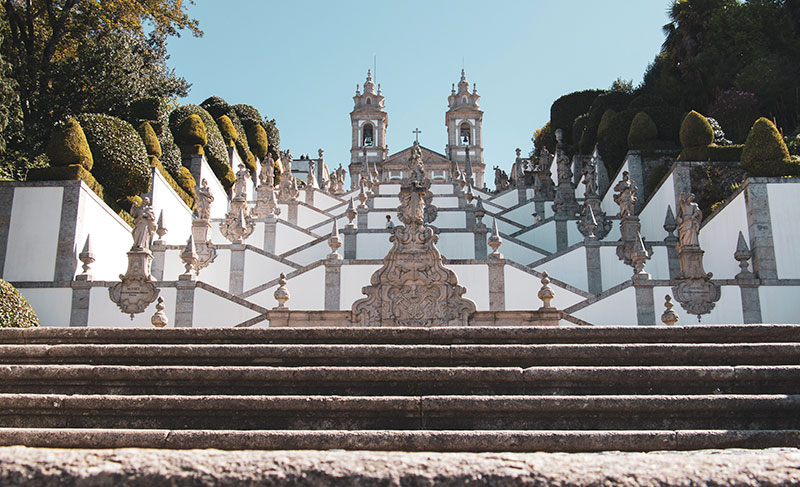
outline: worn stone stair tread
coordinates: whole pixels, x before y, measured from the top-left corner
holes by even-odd
[[[800,363],[800,343],[789,343],[703,344],[675,343],[657,344],[527,344],[523,345],[505,344],[400,345],[288,344],[213,344],[127,345],[111,344],[17,345],[0,345],[0,363],[38,363],[55,361],[69,363],[136,363],[141,360],[148,364],[185,363],[196,365],[214,363],[230,365],[247,364],[283,364],[303,362],[319,365],[350,364],[440,365],[459,364],[532,366],[537,365],[633,365],[640,364],[663,365],[745,365],[770,364],[779,365]]]
[[[278,389],[301,390],[308,388],[321,390],[343,388],[368,391],[382,385],[388,388],[404,385],[417,389],[425,385],[456,390],[481,387],[507,390],[506,394],[521,393],[535,393],[542,388],[596,390],[600,391],[638,386],[655,393],[664,388],[706,388],[710,392],[763,393],[767,389],[788,393],[800,392],[800,366],[604,366],[496,367],[491,367],[313,366],[284,367],[266,366],[176,366],[172,365],[140,366],[71,364],[70,365],[0,365],[0,392],[39,392],[31,389],[36,387],[55,392],[77,388],[126,388],[130,390],[116,393],[140,394],[149,387],[176,388],[182,393],[196,387],[198,395],[217,388],[248,390]]]
[[[49,327],[26,329],[0,329],[0,344],[114,343],[131,344],[137,343],[168,344],[206,343],[210,344],[297,343],[389,344],[394,343],[421,344],[476,343],[509,343],[513,344],[540,343],[682,343],[800,342],[800,325],[692,325],[690,326],[658,327],[607,326],[601,327],[521,327],[369,328],[259,328],[245,329],[216,328],[194,329],[167,328],[163,329],[77,328]]]
[[[14,428],[0,428],[0,446],[22,445],[49,448],[89,448],[93,449],[128,448],[248,450],[341,450],[475,452],[572,452],[690,450],[736,448],[800,447],[800,430],[658,430],[624,431],[605,430],[589,431],[516,431],[502,430],[480,431],[316,430],[253,430],[249,431],[229,430],[98,429]]]

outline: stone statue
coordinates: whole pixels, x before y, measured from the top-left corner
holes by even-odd
[[[623,171],[623,178],[613,188],[616,193],[613,197],[614,202],[618,204],[620,210],[618,215],[620,218],[632,216],[634,215],[634,206],[637,199],[635,195],[637,190],[635,183],[630,178],[628,171]]]
[[[288,149],[281,154],[281,158],[283,169],[283,174],[292,175],[292,163],[293,157]]]
[[[509,185],[508,175],[497,166],[494,167],[495,175],[495,187],[498,192],[508,189]]]
[[[677,218],[679,237],[679,245],[682,247],[699,247],[699,231],[702,218],[702,212],[696,202],[694,194],[681,194],[679,198],[679,208]]]
[[[313,187],[317,186],[316,179],[316,169],[314,160],[309,159],[308,165],[308,169],[307,186],[314,188]]]
[[[131,212],[134,219],[134,224],[132,233],[133,237],[133,245],[131,250],[149,250],[149,243],[157,228],[155,214],[150,202],[149,198],[145,197],[140,205],[133,208]]]
[[[201,180],[201,184],[196,190],[196,201],[195,210],[199,220],[207,221],[210,220],[210,210],[211,204],[214,200],[214,197],[211,192],[206,179],[205,178]]]
[[[233,194],[235,198],[246,198],[246,190],[247,186],[246,182],[249,175],[249,171],[245,168],[244,164],[239,164],[239,171],[236,172],[236,178],[234,184],[233,190]]]
[[[274,160],[270,154],[268,154],[266,162],[262,163],[261,170],[259,177],[260,183],[273,187],[274,185]]]
[[[582,172],[583,176],[583,183],[585,187],[584,197],[594,196],[598,195],[598,188],[596,168],[596,159],[591,159],[585,166]]]

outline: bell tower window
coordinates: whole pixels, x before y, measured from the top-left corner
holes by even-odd
[[[460,127],[460,141],[462,145],[469,145],[471,139],[470,134],[471,136],[471,128],[468,123],[464,122]]]
[[[370,124],[366,124],[363,129],[363,147],[371,147],[374,145],[373,126]]]
[[[366,99],[366,104],[369,105],[371,104],[371,99],[369,98]]]

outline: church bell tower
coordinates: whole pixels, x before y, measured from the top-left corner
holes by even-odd
[[[460,170],[465,172],[468,179],[472,179],[474,185],[479,188],[483,187],[485,167],[483,152],[481,130],[483,113],[478,104],[480,97],[474,84],[472,92],[470,92],[463,68],[458,86],[453,85],[448,101],[448,110],[446,114],[446,124],[448,135],[448,142],[445,149],[448,158],[453,162],[457,162]]]
[[[349,166],[351,181],[355,188],[361,175],[365,156],[370,166],[377,164],[386,159],[388,155],[388,148],[386,142],[386,132],[388,125],[388,115],[384,108],[384,98],[381,93],[380,85],[377,86],[377,90],[372,78],[372,74],[369,69],[362,93],[358,84],[354,98],[354,109],[350,114],[352,130],[351,160]]]

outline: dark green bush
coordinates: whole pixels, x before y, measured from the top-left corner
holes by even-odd
[[[592,104],[598,96],[606,92],[603,90],[585,90],[571,93],[562,96],[552,103],[550,113],[550,119],[553,130],[562,129],[564,136],[564,142],[567,144],[573,144],[579,142],[572,139],[572,130],[575,119],[581,115],[588,112]]]
[[[588,112],[589,116],[586,127],[579,143],[579,152],[582,154],[590,154],[594,149],[594,147],[597,142],[598,128],[603,115],[607,109],[612,109],[618,112],[626,109],[628,105],[634,97],[630,94],[618,91],[612,91],[599,95],[593,102]]]
[[[151,181],[150,166],[145,146],[136,130],[128,123],[115,117],[101,114],[82,114],[76,117],[83,129],[94,158],[92,174],[103,187],[105,192],[117,197],[138,195],[149,191]]]
[[[660,96],[649,94],[641,94],[643,95],[636,96],[629,104],[627,108],[640,110],[644,108],[662,106],[666,105],[664,101]]]
[[[149,122],[144,122],[138,127],[138,132],[142,138],[148,155],[153,156],[160,159],[162,155],[162,148],[154,130]]]
[[[51,166],[64,166],[78,164],[91,171],[93,164],[93,157],[84,132],[79,123],[75,118],[70,117],[66,120],[56,124],[46,148],[46,152],[50,160]]]
[[[171,107],[170,101],[165,98],[150,97],[139,99],[133,102],[129,110],[129,121],[133,126],[138,126],[145,122],[149,123],[157,136],[161,149],[160,162],[169,173],[174,177],[178,174],[182,165],[180,150],[174,141],[168,118]]]
[[[617,113],[614,109],[609,109],[604,112],[599,124],[597,128],[597,134],[598,140],[601,138],[608,128],[610,124],[612,119],[616,117]]]
[[[628,135],[632,121],[637,113],[635,110],[627,110],[614,114],[610,109],[605,113],[614,115],[609,117],[604,114],[604,120],[598,132],[598,147],[600,154],[609,174],[615,174],[621,165],[628,151]]]
[[[133,101],[129,107],[130,119],[137,122],[152,121],[159,120],[164,109],[165,101],[158,97],[145,97]]]
[[[257,157],[263,162],[265,162],[267,157],[269,147],[268,144],[267,134],[262,125],[257,123],[251,125],[247,132],[247,137],[254,154]]]
[[[671,169],[671,165],[667,164],[662,164],[653,168],[647,178],[645,185],[645,193],[648,197],[653,195],[654,192],[658,189],[658,185],[663,179],[669,171]]]
[[[198,114],[189,114],[183,122],[179,126],[176,140],[184,153],[191,154],[204,154],[203,148],[207,143],[207,132],[205,124]]]
[[[234,145],[241,160],[250,171],[256,171],[255,158],[250,149],[246,135],[246,131],[234,108],[229,105],[221,97],[211,97],[201,103],[201,107],[205,108],[215,119],[219,125],[219,118],[223,116],[227,116],[236,132],[237,136],[233,137]],[[230,137],[223,137],[227,143]]]
[[[631,123],[628,134],[627,140],[629,149],[634,149],[639,150],[649,148],[650,144],[658,138],[658,130],[656,124],[646,112],[642,111],[636,114]]]
[[[207,143],[204,148],[204,152],[209,165],[217,177],[227,190],[232,186],[235,176],[231,169],[227,151],[223,139],[215,122],[209,113],[204,109],[196,105],[184,105],[177,108],[170,114],[169,123],[174,135],[177,137],[178,128],[189,115],[194,114],[199,116],[206,128],[207,138]]]
[[[572,135],[571,139],[575,145],[579,146],[579,143],[584,133],[589,118],[587,113],[575,118],[572,125]]]
[[[727,162],[732,161],[740,161],[742,156],[743,145],[736,145],[718,146],[713,144],[705,147],[698,147],[684,148],[676,160],[685,161]]]
[[[685,116],[680,128],[680,139],[682,147],[686,148],[695,147],[703,147],[711,145],[714,140],[714,133],[712,127],[704,116],[693,110]]]
[[[768,118],[760,117],[753,125],[746,139],[741,158],[742,166],[749,176],[779,176],[800,175],[800,164],[797,160],[793,160],[784,141],[776,127]]]
[[[85,182],[100,198],[104,197],[103,187],[83,166],[76,164],[42,168],[37,168],[29,170],[27,176],[27,181],[48,181],[71,180],[80,180]]]
[[[216,119],[216,123],[227,146],[231,147],[235,147],[239,135],[236,129],[230,119],[227,115],[223,115]]]
[[[13,286],[7,281],[0,279],[0,327],[11,328],[26,328],[39,326],[39,321],[35,312],[25,297]]]
[[[272,119],[268,121],[267,120],[265,129],[267,134],[269,151],[275,161],[279,160],[280,156],[280,134],[274,119]]]
[[[179,186],[194,200],[196,197],[196,181],[189,169],[185,167],[181,167],[179,176],[175,179]]]

